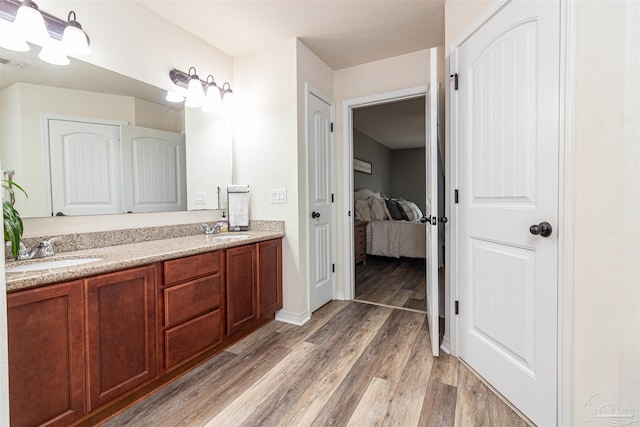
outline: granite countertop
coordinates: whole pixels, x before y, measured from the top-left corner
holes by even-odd
[[[6,287],[8,292],[14,291],[116,271],[160,261],[183,257],[191,255],[284,237],[284,231],[249,231],[238,233],[223,233],[215,235],[208,235],[201,234],[135,243],[126,244],[59,253],[51,257],[33,260],[15,261],[6,261],[6,269],[13,266],[65,259],[97,257],[101,260],[85,264],[48,270],[41,270],[25,272],[6,273]]]

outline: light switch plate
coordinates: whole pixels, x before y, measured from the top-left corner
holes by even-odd
[[[270,200],[272,204],[285,203],[287,203],[287,196],[286,189],[272,189],[270,190],[271,194],[271,198]]]
[[[202,191],[197,191],[195,192],[194,193],[194,203],[197,204],[206,204],[206,192]]]

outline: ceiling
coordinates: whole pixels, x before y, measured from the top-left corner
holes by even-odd
[[[292,0],[286,1],[264,0],[163,0],[139,0],[140,4],[212,45],[232,57],[236,57],[296,36],[329,66],[335,70],[437,46],[444,44],[444,0]]]
[[[353,109],[353,128],[363,133],[391,149],[402,149],[424,147],[426,138],[425,129],[425,97],[421,96],[416,98],[371,106]]]

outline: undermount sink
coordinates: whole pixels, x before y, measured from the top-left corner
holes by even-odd
[[[35,271],[42,270],[48,270],[69,267],[90,263],[102,260],[104,258],[96,257],[92,257],[88,258],[76,258],[56,260],[51,260],[49,261],[45,260],[11,267],[6,269],[6,273],[14,273]]]
[[[223,233],[212,235],[210,236],[217,240],[238,240],[250,237],[252,235],[244,233],[228,232],[230,233]]]

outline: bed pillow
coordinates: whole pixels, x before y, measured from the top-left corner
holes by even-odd
[[[412,221],[420,219],[423,215],[421,211],[415,203],[410,201],[405,200],[401,198],[397,200],[399,205],[402,209],[406,215],[408,220]]]
[[[370,204],[371,211],[371,220],[387,220],[392,218],[383,199],[373,198],[373,197],[368,199]]]
[[[355,216],[356,220],[371,222],[371,211],[370,200],[368,199],[366,200],[357,200],[355,203]]]
[[[396,201],[392,199],[387,199],[385,202],[390,215],[391,219],[396,220],[406,220],[407,218],[402,209]]]
[[[367,199],[373,195],[375,194],[372,190],[364,188],[365,189],[360,189],[355,191],[354,194],[354,199],[355,201],[359,200],[363,200]]]

